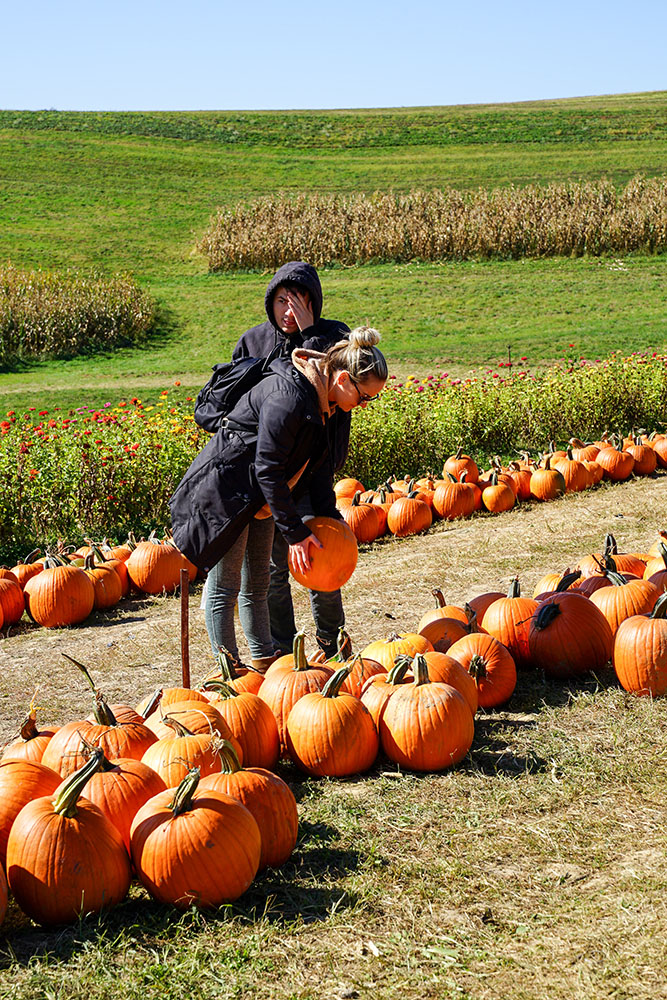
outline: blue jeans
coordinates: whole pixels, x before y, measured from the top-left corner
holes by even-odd
[[[274,530],[273,518],[261,520],[253,519],[222,558],[209,572],[206,587],[205,622],[214,656],[221,644],[238,660],[238,653],[234,623],[234,611],[237,599],[240,622],[253,660],[272,656],[274,652],[267,599],[270,579],[270,561]]]
[[[280,532],[276,530],[271,557],[271,574],[268,601],[272,637],[275,647],[285,652],[291,652],[296,630],[287,557],[288,551],[288,544]],[[337,650],[337,639],[339,628],[343,626],[345,620],[341,592],[337,590],[332,592],[309,591],[312,614],[315,623],[317,644],[324,650],[327,656],[334,655]],[[311,516],[313,511],[308,497],[297,502],[297,510],[300,516]]]

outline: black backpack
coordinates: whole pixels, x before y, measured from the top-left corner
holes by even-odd
[[[203,429],[215,434],[222,421],[232,410],[241,398],[253,387],[270,373],[269,366],[275,355],[273,352],[268,358],[244,358],[225,363],[216,364],[212,369],[213,373],[210,379],[200,391],[195,402],[194,415],[195,422]]]

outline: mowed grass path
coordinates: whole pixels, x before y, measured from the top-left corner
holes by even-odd
[[[71,928],[45,930],[30,924],[13,903],[0,934],[0,997],[9,1000],[125,1000],[201,998],[205,1000],[319,1000],[323,998],[509,1000],[665,1000],[667,951],[667,878],[665,863],[664,731],[667,724],[667,699],[638,699],[621,691],[610,669],[565,683],[546,680],[540,670],[523,672],[507,707],[478,714],[472,751],[456,770],[433,775],[401,773],[382,757],[368,775],[342,780],[306,780],[290,766],[281,771],[299,799],[300,839],[293,857],[280,871],[263,874],[237,903],[212,913],[180,915],[134,887],[127,901],[99,921],[95,917]],[[569,495],[547,507],[529,504],[501,516],[440,525],[427,535],[365,547],[344,596],[349,627],[356,649],[395,630],[413,630],[438,584],[454,604],[488,590],[502,590],[517,571],[527,595],[546,571],[573,565],[586,553],[599,550],[605,532],[613,531],[622,551],[646,551],[664,522],[666,476]],[[179,682],[179,602],[159,597],[96,616],[80,628],[46,631],[26,625],[0,644],[0,737],[12,734],[37,683],[44,722],[84,717],[90,710],[91,692],[63,652],[85,663],[112,702],[135,702],[158,685]],[[211,664],[202,612],[191,600],[191,660],[193,681],[204,676]],[[297,621],[313,635],[307,596],[297,587]]]
[[[255,145],[256,124],[233,145],[205,137],[211,115],[151,116],[165,132],[197,122],[205,138],[174,139],[160,135],[122,135],[123,121],[112,116],[75,116],[77,127],[87,128],[97,117],[109,134],[61,131],[72,117],[0,114],[0,258],[27,267],[129,270],[161,301],[166,316],[161,329],[147,349],[116,352],[113,356],[33,365],[21,371],[0,373],[0,406],[94,404],[179,380],[198,387],[213,362],[223,359],[243,329],[262,319],[266,274],[208,276],[204,260],[191,252],[214,207],[276,191],[366,191],[452,185],[456,187],[590,179],[606,175],[621,185],[637,172],[661,173],[665,162],[664,117],[667,95],[656,94],[464,109],[418,109],[413,131],[408,111],[320,114],[330,131],[329,138],[314,129],[307,113],[260,116],[272,146]],[[509,342],[515,357],[527,355],[532,362],[551,359],[568,350],[593,358],[617,349],[662,348],[665,341],[664,259],[630,258],[619,266],[609,260],[564,260],[366,267],[324,272],[326,314],[354,324],[368,320],[381,330],[392,367],[428,373],[435,363],[460,370],[505,358]],[[368,146],[361,146],[359,122],[368,123]]]

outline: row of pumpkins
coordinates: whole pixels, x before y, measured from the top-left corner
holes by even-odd
[[[618,482],[633,474],[649,474],[667,466],[667,435],[642,435],[617,441],[609,437],[588,445],[573,438],[565,451],[551,450],[538,464],[525,453],[522,461],[503,467],[496,458],[487,472],[481,472],[473,459],[459,451],[445,461],[442,480],[432,478],[392,480],[369,492],[356,478],[341,479],[335,486],[338,507],[358,542],[371,542],[388,531],[399,538],[429,529],[434,519],[464,518],[483,508],[494,513],[509,510],[519,501],[554,499],[568,492],[581,490],[597,484],[603,478]],[[181,569],[186,569],[192,582],[198,571],[178,550],[169,536],[160,541],[154,536],[137,543],[132,535],[123,545],[87,544],[70,553],[62,549],[38,559],[33,552],[13,568],[0,568],[0,628],[17,623],[26,610],[34,622],[46,627],[65,627],[83,622],[94,610],[111,608],[132,589],[152,595],[172,591],[179,585]],[[345,547],[345,568],[339,579],[327,571],[326,561],[320,556],[309,575],[301,575],[292,567],[294,578],[312,589],[336,589],[349,578],[356,564],[356,552],[340,534],[330,544]]]
[[[368,490],[355,478],[341,479],[335,487],[339,509],[360,542],[370,543],[387,532],[400,537],[428,530],[434,520],[465,518],[480,510],[497,513],[512,509],[518,502],[554,500],[567,492],[580,491],[598,484],[603,479],[618,483],[634,475],[651,475],[658,467],[667,469],[667,435],[630,435],[622,440],[610,436],[589,444],[573,438],[565,450],[557,450],[552,442],[549,452],[537,463],[525,452],[521,459],[503,466],[498,458],[493,459],[488,470],[481,470],[473,459],[460,449],[445,461],[441,478],[428,475],[418,479],[406,476],[401,480],[390,480],[373,490]]]
[[[292,654],[278,658],[264,674],[237,665],[224,650],[199,690],[166,687],[135,707],[108,704],[80,663],[96,698],[93,715],[55,728],[38,728],[33,703],[17,740],[5,748],[0,768],[0,916],[5,914],[8,883],[20,908],[40,924],[62,924],[123,900],[133,872],[154,899],[180,907],[217,905],[240,897],[263,867],[282,865],[292,854],[297,838],[297,806],[290,788],[274,771],[280,758],[290,760],[307,775],[338,777],[364,772],[372,766],[380,750],[401,768],[435,772],[461,762],[473,744],[475,712],[506,703],[515,688],[518,669],[540,669],[553,678],[570,678],[605,666],[611,658],[623,688],[653,697],[667,693],[667,534],[663,533],[649,553],[619,553],[612,535],[607,537],[603,552],[583,557],[575,571],[549,574],[540,581],[532,598],[522,597],[516,577],[507,595],[490,591],[462,605],[448,605],[438,590],[436,608],[425,612],[413,633],[393,634],[353,655],[349,637],[341,630],[338,655],[325,663],[321,653],[307,658],[303,633],[297,636]]]
[[[0,567],[0,628],[18,623],[26,611],[32,620],[45,627],[64,627],[82,622],[95,610],[112,608],[132,590],[153,595],[172,590],[179,584],[181,570],[186,568],[190,582],[197,577],[197,568],[180,553],[169,536],[160,541],[154,535],[137,543],[131,534],[125,544],[113,546],[106,542],[85,544],[71,553],[62,547],[39,558],[37,549],[12,568]]]

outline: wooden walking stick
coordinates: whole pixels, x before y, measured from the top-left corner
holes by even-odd
[[[181,652],[182,674],[182,686],[188,690],[190,686],[189,636],[189,578],[187,569],[180,569],[180,599],[181,621]]]

